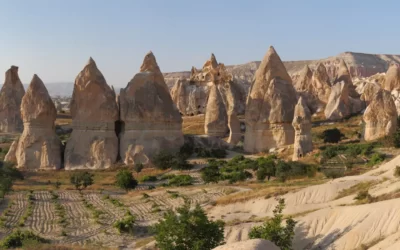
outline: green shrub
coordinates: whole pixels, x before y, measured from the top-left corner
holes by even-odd
[[[193,179],[194,178],[189,175],[177,175],[170,179],[169,178],[168,185],[171,186],[183,186],[192,185]]]
[[[128,210],[123,219],[116,221],[113,226],[117,229],[119,233],[128,233],[132,234],[134,230],[134,226],[136,222],[136,219]]]
[[[227,154],[226,150],[224,149],[213,148],[213,149],[200,148],[196,148],[195,151],[198,157],[205,158],[225,158]]]
[[[1,247],[5,249],[16,248],[22,247],[24,242],[28,240],[33,241],[39,243],[49,243],[50,241],[39,236],[30,231],[24,231],[16,230],[2,240],[1,245]]]
[[[218,183],[221,178],[221,174],[219,171],[219,167],[214,165],[212,165],[207,167],[206,167],[201,170],[201,176],[202,180],[206,183],[210,183],[215,182],[213,183]]]
[[[257,178],[259,181],[263,181],[267,176],[268,178],[269,181],[271,177],[271,176],[275,176],[276,169],[276,165],[274,159],[270,157],[264,158],[265,157],[261,157],[257,159],[257,161],[258,169],[256,175],[257,173]]]
[[[222,244],[224,239],[224,222],[219,220],[217,221],[210,221],[202,208],[197,204],[195,208],[190,210],[190,204],[186,203],[181,207],[177,209],[177,214],[171,210],[169,210],[165,213],[163,218],[154,226],[152,231],[155,233],[156,246],[160,249],[166,249],[171,250],[175,249],[184,250],[210,250]]]
[[[144,176],[142,176],[140,180],[142,182],[154,182],[158,180],[156,176],[146,175]]]
[[[384,161],[385,160],[385,156],[384,154],[376,153],[374,154],[373,154],[369,160],[368,165],[369,166],[374,166]]]
[[[295,234],[294,229],[297,223],[297,222],[290,217],[286,221],[285,226],[283,225],[284,217],[282,212],[285,207],[284,199],[279,199],[279,203],[273,211],[274,216],[263,224],[264,225],[254,227],[250,230],[249,235],[249,239],[263,239],[268,240],[272,242],[282,250],[288,250],[292,249],[292,242]]]
[[[324,143],[338,143],[344,136],[339,129],[335,128],[331,129],[328,129],[323,131],[321,135],[318,137],[324,141]]]
[[[162,151],[153,157],[153,164],[154,164],[156,168],[164,170],[171,168],[172,169],[184,170],[188,170],[193,168],[193,165],[192,165],[187,162],[185,157],[179,154],[172,154]]]
[[[285,182],[288,178],[290,175],[292,169],[290,164],[289,164],[285,162],[280,160],[277,164],[276,167],[276,171],[275,175],[280,181]]]
[[[81,190],[86,188],[94,183],[93,180],[94,175],[86,171],[84,172],[79,172],[73,173],[70,177],[70,183],[74,185],[76,189],[80,191]]]

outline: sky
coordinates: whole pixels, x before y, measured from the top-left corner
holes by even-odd
[[[319,0],[202,0],[198,1],[184,0],[65,0],[0,0],[1,11],[0,18],[0,83],[4,82],[4,72],[12,65],[18,65],[21,81],[27,85],[35,72],[45,83],[72,82],[91,56],[96,62],[110,86],[125,86],[138,71],[146,53],[151,50],[156,57],[162,72],[189,71],[192,65],[200,68],[213,52],[216,56],[217,60],[227,65],[244,63],[261,59],[272,44],[283,60],[298,60],[317,59],[332,56],[347,51],[370,53],[400,54],[400,46],[399,17],[400,1],[342,0],[329,1]]]

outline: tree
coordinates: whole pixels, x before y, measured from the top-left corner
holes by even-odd
[[[205,183],[210,183],[215,182],[213,183],[218,183],[221,178],[221,174],[217,165],[211,165],[207,167],[206,167],[201,170],[201,177]]]
[[[82,189],[86,189],[86,188],[94,183],[93,180],[94,175],[86,171],[87,172],[77,172],[72,174],[70,178],[70,183],[74,185],[77,190],[81,191]]]
[[[280,160],[277,164],[276,167],[276,171],[275,175],[280,181],[285,182],[290,175],[291,167],[291,165],[285,162]]]
[[[270,180],[271,176],[274,176],[276,171],[276,166],[274,160],[270,158],[266,158],[262,157],[258,159],[257,158],[258,168],[256,175],[257,173],[257,178],[259,181],[263,181],[266,177],[268,177],[268,181]]]
[[[177,208],[177,214],[171,210],[167,211],[164,216],[153,228],[155,234],[156,246],[163,250],[209,250],[223,244],[224,236],[224,222],[220,220],[216,221],[210,221],[202,208],[197,204],[193,210],[190,210],[190,204],[186,202],[182,207]]]
[[[135,164],[134,166],[134,170],[138,175],[143,169],[144,168],[142,163],[137,163],[139,164]]]
[[[319,136],[322,140],[323,138],[324,143],[338,143],[344,136],[339,129],[335,128],[331,129],[328,129],[323,131],[323,133]]]
[[[266,221],[263,225],[254,227],[250,230],[249,234],[249,238],[254,239],[262,239],[269,240],[281,249],[284,250],[292,250],[292,242],[294,235],[294,229],[297,222],[290,217],[286,221],[286,226],[282,226],[283,219],[284,221],[282,212],[285,207],[285,202],[283,198],[278,200],[278,204],[273,211],[274,216],[270,220]]]
[[[123,189],[127,192],[130,189],[134,189],[137,185],[138,184],[137,180],[134,179],[132,174],[129,170],[125,169],[121,169],[123,170],[119,170],[116,176],[116,180],[115,184],[119,187]]]
[[[14,164],[7,162],[0,162],[1,163],[0,172],[0,198],[4,198],[5,195],[11,191],[12,191],[12,187],[15,180],[23,180],[24,178],[21,172],[12,165]]]

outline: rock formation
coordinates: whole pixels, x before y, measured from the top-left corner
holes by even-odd
[[[365,122],[364,139],[367,141],[375,140],[380,138],[394,134],[397,128],[397,112],[395,104],[393,100],[389,91],[383,90],[379,90],[368,106],[364,114],[363,118]]]
[[[294,148],[293,161],[297,160],[302,157],[307,153],[313,150],[311,131],[312,126],[311,121],[311,113],[307,106],[306,102],[305,102],[304,98],[300,97],[296,106],[295,105],[294,118],[292,124],[295,131]]]
[[[314,113],[324,108],[328,101],[331,87],[329,81],[329,77],[323,64],[318,64],[316,71],[313,73],[307,65],[303,68],[298,78],[297,76],[294,81],[294,86],[299,95],[304,97],[305,100],[312,113]]]
[[[390,92],[394,90],[399,90],[400,88],[400,69],[397,64],[392,63],[386,73],[385,80],[383,83],[383,89],[390,91]]]
[[[296,94],[292,84],[292,81],[275,49],[271,46],[260,65],[256,73],[254,81],[250,89],[248,97],[245,116],[246,128],[244,146],[245,151],[253,153],[260,152],[269,149],[291,144],[294,142],[294,130],[291,124],[293,120],[294,108],[297,102],[296,98]]]
[[[182,115],[195,115],[205,113],[209,92],[210,94],[210,89],[214,82],[219,82],[220,85],[230,85],[232,90],[235,91],[235,95],[237,99],[237,112],[240,114],[244,113],[245,107],[246,91],[244,87],[233,79],[232,74],[230,74],[222,63],[218,63],[213,53],[210,59],[206,61],[201,70],[199,70],[193,67],[190,73],[189,79],[181,78],[175,80],[175,83],[171,90],[171,95],[174,102]],[[223,99],[227,99],[224,95]]]
[[[21,132],[23,127],[21,116],[20,109],[21,102],[25,92],[24,88],[19,78],[18,73],[18,67],[14,66],[10,66],[12,67],[6,72],[5,77],[5,81],[0,91],[0,132],[5,132],[9,133],[16,132]]]
[[[24,129],[22,134],[18,140],[14,142],[11,148],[10,153],[6,158],[17,163],[17,168],[23,168],[31,170],[38,170],[59,169],[61,166],[61,151],[60,147],[61,143],[55,132],[56,109],[52,100],[49,95],[47,90],[40,78],[36,75],[34,75],[30,85],[22,100],[21,107],[21,113],[24,125]],[[15,156],[10,155],[15,153]]]
[[[153,53],[149,52],[145,57],[139,73],[135,75],[125,88],[120,90],[120,119],[124,125],[120,135],[120,154],[126,164],[149,163],[154,155],[163,150],[174,152],[178,151],[184,142],[182,130],[182,119],[172,100],[168,89]]]
[[[112,164],[116,162],[118,154],[118,140],[115,129],[115,124],[118,119],[118,109],[115,94],[107,83],[104,77],[97,67],[93,59],[91,57],[88,63],[75,79],[74,89],[71,101],[70,108],[72,120],[73,131],[67,143],[65,151],[65,169],[69,170],[76,169],[100,169],[109,168]]]
[[[334,80],[334,84],[342,82],[345,82],[348,86],[348,92],[350,97],[357,98],[359,97],[359,95],[356,91],[352,81],[352,77],[344,60],[342,59],[340,59],[340,60],[336,76]]]
[[[363,88],[363,90],[360,99],[365,102],[367,106],[368,106],[371,101],[375,98],[375,96],[381,88],[381,87],[378,83],[372,82],[367,82]]]
[[[217,85],[215,84],[211,86],[210,93],[208,99],[206,111],[205,116],[205,134],[212,136],[220,137],[224,137],[228,130],[228,122],[227,111],[222,97]]]
[[[332,87],[330,96],[327,105],[325,109],[325,115],[326,119],[331,120],[339,120],[348,117],[353,114],[356,114],[360,112],[364,109],[364,104],[361,100],[357,98],[353,98],[349,96],[350,89],[350,84],[344,81],[342,81],[337,83]]]

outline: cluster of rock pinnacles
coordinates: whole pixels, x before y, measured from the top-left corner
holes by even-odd
[[[244,138],[244,150],[251,153],[262,152],[269,149],[294,144],[294,161],[313,150],[311,131],[311,114],[324,110],[327,120],[338,120],[360,112],[367,107],[364,113],[365,130],[364,135],[365,140],[373,140],[394,133],[397,126],[397,119],[400,103],[393,99],[396,93],[400,93],[400,69],[395,65],[390,66],[382,89],[379,84],[367,84],[361,96],[356,91],[349,71],[344,61],[340,62],[336,77],[332,84],[324,66],[321,62],[313,73],[307,65],[296,80],[292,80],[275,49],[271,46],[256,72],[253,82],[248,92],[245,108],[239,101],[241,93],[222,63],[217,63],[214,55],[205,63],[202,75],[192,68],[192,76],[205,78],[212,84],[207,87],[207,98],[198,94],[195,99],[187,97],[196,93],[186,80],[178,80],[170,93],[154,56],[151,52],[146,55],[140,70],[117,96],[91,58],[88,63],[76,78],[70,106],[73,130],[62,157],[59,139],[55,132],[56,108],[40,78],[35,74],[26,93],[18,76],[18,67],[12,66],[6,73],[6,79],[0,94],[0,132],[19,132],[23,129],[22,135],[12,144],[5,160],[17,163],[17,167],[35,170],[40,169],[60,169],[63,157],[65,169],[99,169],[108,168],[120,159],[126,164],[149,163],[154,155],[162,150],[177,151],[184,143],[181,114],[185,115],[200,107],[200,101],[205,107],[205,131],[208,136],[225,137],[229,131],[228,143],[235,146],[241,139],[240,123],[237,115],[244,109],[246,128]]]

